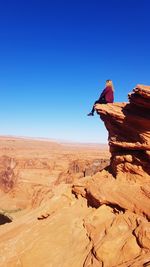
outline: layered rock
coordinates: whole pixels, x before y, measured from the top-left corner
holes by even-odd
[[[87,199],[87,203],[89,207],[96,207],[96,213],[85,219],[85,226],[90,239],[92,243],[92,247],[83,267],[97,267],[102,266],[109,267],[120,266],[124,267],[131,266],[141,267],[150,265],[150,182],[150,109],[150,87],[147,86],[137,85],[131,94],[129,94],[129,103],[116,103],[104,105],[97,104],[95,108],[100,117],[104,122],[109,134],[108,138],[111,152],[111,159],[109,172],[105,171],[98,173],[91,178],[81,182],[76,183],[73,187],[73,192],[77,197],[80,195]]]
[[[63,182],[68,183],[73,183],[75,179],[79,179],[87,176],[91,176],[107,167],[110,163],[110,159],[96,159],[92,160],[78,159],[70,162],[67,170],[63,172],[60,173],[58,178],[55,183],[55,185],[57,185]]]
[[[97,112],[101,118],[104,122],[107,129],[109,133],[108,142],[109,140],[110,150],[112,155],[111,160],[111,170],[116,177],[125,179],[130,179],[136,181],[143,182],[143,175],[145,182],[149,182],[150,178],[150,86],[137,85],[133,91],[133,92],[129,94],[129,103],[117,103],[102,105],[97,104],[95,108]]]

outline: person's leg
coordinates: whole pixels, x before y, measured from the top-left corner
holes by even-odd
[[[94,106],[99,103],[99,100],[95,101],[91,111],[88,115],[87,113],[88,116],[94,116],[94,112],[95,112]]]

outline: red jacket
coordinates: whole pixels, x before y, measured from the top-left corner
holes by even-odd
[[[107,86],[103,91],[101,94],[99,99],[105,98],[106,102],[109,103],[113,103],[114,101],[114,93],[111,86]]]

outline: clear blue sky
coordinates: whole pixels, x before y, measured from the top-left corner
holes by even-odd
[[[85,116],[90,110],[93,103],[98,97],[105,84],[105,79],[112,79],[115,87],[115,102],[122,102],[127,101],[127,95],[137,83],[150,84],[150,22],[149,18],[150,6],[150,0],[45,0],[0,0],[0,90],[1,94],[0,101],[0,134],[36,137],[44,137],[84,142],[97,142],[102,143],[107,142],[107,131],[97,115],[93,117]]]

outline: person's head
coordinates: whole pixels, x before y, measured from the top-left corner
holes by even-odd
[[[109,86],[111,87],[114,92],[114,88],[113,85],[112,80],[106,80],[106,87]]]

